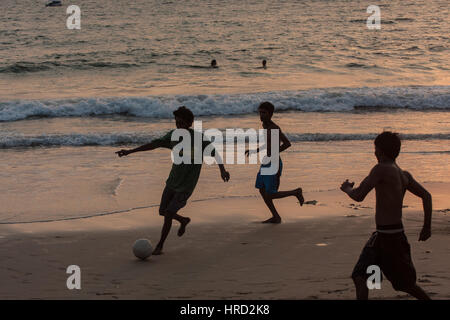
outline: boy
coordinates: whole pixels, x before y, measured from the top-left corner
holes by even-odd
[[[164,242],[170,231],[173,219],[177,220],[180,224],[178,232],[178,236],[182,236],[188,223],[190,222],[190,218],[181,216],[177,212],[186,205],[188,199],[193,192],[199,178],[202,164],[194,164],[192,160],[190,163],[173,164],[170,174],[166,182],[166,186],[163,192],[159,210],[159,214],[164,217],[164,223],[162,229],[161,238],[152,255],[158,255],[162,254]],[[161,147],[171,149],[180,142],[178,141],[171,141],[171,137],[174,129],[164,136],[138,148],[127,150],[121,150],[116,153],[121,157],[135,152],[151,150]],[[194,114],[187,108],[183,106],[173,112],[175,119],[177,129],[185,129],[189,130],[191,137],[191,146],[194,147],[194,131],[191,127],[194,120]],[[218,153],[214,153],[219,166],[222,178],[225,182],[229,180],[230,176],[224,167]],[[203,134],[202,137],[202,152],[210,142],[203,141]],[[191,152],[192,157],[195,152]]]
[[[349,195],[353,200],[361,202],[372,189],[376,189],[376,213],[375,217],[377,228],[365,246],[353,271],[352,276],[356,289],[357,299],[368,299],[368,289],[366,283],[368,277],[367,268],[371,265],[377,265],[392,284],[395,290],[407,292],[418,299],[429,299],[428,295],[416,284],[416,272],[411,258],[410,247],[403,229],[402,220],[402,211],[403,201],[406,189],[423,200],[424,216],[424,225],[419,237],[419,241],[426,241],[431,235],[432,199],[430,193],[414,180],[410,173],[399,168],[395,161],[400,152],[401,142],[397,134],[390,132],[383,132],[375,138],[375,155],[378,162],[358,188],[353,188],[354,184],[347,180],[341,184],[341,190]]]
[[[280,157],[279,160],[278,173],[271,175],[262,175],[260,170],[257,175],[255,186],[259,191],[264,201],[272,214],[272,217],[262,222],[263,223],[272,223],[276,224],[281,223],[281,218],[276,209],[273,203],[273,199],[284,198],[290,196],[295,196],[299,201],[301,206],[303,205],[304,201],[301,188],[288,191],[278,191],[280,183],[280,178],[282,171],[282,162]],[[271,119],[274,112],[274,107],[272,103],[268,102],[264,102],[259,105],[258,109],[263,128],[267,130],[267,135],[266,148],[268,157],[271,157],[271,130],[279,130],[279,141],[274,141],[279,149],[279,154],[291,146],[291,144],[286,136],[282,132],[279,126],[274,123]],[[266,164],[262,164],[260,168],[270,167],[270,163]],[[249,150],[246,150],[246,155],[249,156]],[[254,152],[260,152],[259,148]]]

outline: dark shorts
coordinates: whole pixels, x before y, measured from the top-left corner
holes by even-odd
[[[361,277],[366,279],[371,275],[367,273],[367,268],[371,265],[375,265],[379,266],[384,275],[392,284],[395,290],[399,291],[412,287],[416,282],[416,272],[411,257],[411,250],[405,234],[401,232],[390,234],[374,232],[366,244],[362,251],[358,261],[353,270],[352,277]]]
[[[182,208],[186,205],[188,199],[191,195],[191,193],[177,192],[171,189],[166,186],[162,194],[159,211],[160,216],[166,216],[166,214],[174,215]]]
[[[279,165],[279,169],[277,173],[273,175],[262,175],[261,172],[261,168],[257,175],[255,186],[258,189],[264,189],[266,193],[272,194],[277,193],[280,185],[280,177],[282,173],[283,165],[283,164],[280,158]],[[270,164],[268,165],[263,165],[260,167],[266,167],[270,166]]]

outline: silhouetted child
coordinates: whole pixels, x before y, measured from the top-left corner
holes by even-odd
[[[211,67],[214,68],[218,68],[217,62],[215,59],[211,61]]]
[[[160,215],[164,216],[164,224],[162,228],[161,238],[153,253],[154,255],[158,255],[162,253],[164,242],[170,231],[173,219],[177,220],[180,224],[178,232],[178,236],[182,236],[188,223],[190,222],[190,218],[181,216],[177,212],[186,205],[188,199],[193,192],[198,181],[200,175],[202,164],[195,164],[192,159],[190,163],[173,164],[162,195],[159,211]],[[171,149],[181,141],[172,141],[171,139],[174,129],[162,137],[140,147],[129,150],[121,150],[116,153],[121,157],[135,152],[151,150],[161,147]],[[183,106],[173,112],[177,129],[187,129],[191,136],[191,149],[195,149],[194,142],[194,131],[191,127],[194,119],[193,113],[187,108]],[[222,179],[227,182],[230,177],[229,173],[225,170],[223,164],[219,164]],[[211,143],[208,141],[203,141],[203,133],[201,139],[202,143],[201,147],[202,151]],[[214,152],[218,164],[222,162],[218,153]],[[194,152],[191,152],[191,157],[194,158]]]
[[[419,237],[419,241],[426,241],[431,235],[432,198],[429,192],[416,182],[410,173],[399,168],[395,161],[400,152],[401,142],[397,134],[390,132],[382,132],[375,140],[375,155],[378,162],[358,188],[353,188],[354,184],[346,180],[341,186],[341,190],[348,194],[350,198],[359,202],[363,201],[368,193],[375,187],[376,193],[376,229],[365,246],[353,271],[352,276],[356,289],[357,299],[368,299],[367,275],[367,268],[372,265],[377,265],[392,284],[395,290],[406,292],[419,299],[429,299],[428,295],[416,284],[416,272],[411,257],[410,246],[405,235],[402,223],[402,210],[404,195],[407,190],[422,199],[425,214],[424,225]]]
[[[273,203],[273,199],[278,199],[292,196],[296,196],[302,206],[304,202],[301,188],[288,191],[278,191],[280,183],[280,177],[282,173],[283,164],[280,156],[277,160],[279,161],[278,172],[272,175],[265,175],[261,174],[261,168],[270,167],[272,163],[262,164],[260,170],[257,175],[255,187],[258,188],[263,199],[272,214],[272,218],[263,221],[263,223],[281,223],[281,218],[276,209]],[[286,136],[282,132],[279,126],[274,123],[271,119],[274,112],[274,107],[272,103],[268,102],[264,102],[260,104],[258,109],[263,128],[267,130],[266,138],[267,137],[266,145],[267,155],[271,158],[271,130],[279,130],[279,141],[274,141],[279,149],[279,154],[291,146],[291,144]],[[249,150],[246,150],[246,154],[249,155]],[[259,147],[255,152],[260,152]]]

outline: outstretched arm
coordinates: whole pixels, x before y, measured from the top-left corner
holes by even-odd
[[[405,171],[406,176],[408,177],[408,181],[407,190],[414,194],[422,199],[424,212],[424,224],[421,232],[419,237],[419,241],[424,241],[431,237],[431,231],[432,209],[432,197],[430,193],[421,185],[416,181],[410,173]]]
[[[149,143],[141,146],[134,149],[127,149],[129,150],[123,149],[121,150],[116,152],[116,154],[120,157],[128,155],[132,153],[143,151],[146,151],[155,149],[159,147],[159,143],[158,145],[155,141],[153,141]]]
[[[380,169],[377,165],[372,169],[370,173],[361,183],[359,187],[353,189],[354,182],[351,183],[347,180],[342,183],[341,188],[342,191],[348,194],[349,197],[358,202],[362,202],[370,191],[373,189],[380,179]]]

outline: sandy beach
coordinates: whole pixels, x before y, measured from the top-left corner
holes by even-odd
[[[363,246],[374,229],[373,195],[361,204],[350,201],[339,191],[306,194],[306,199],[313,202],[302,207],[292,198],[276,203],[284,219],[281,225],[265,225],[258,223],[269,214],[262,201],[256,197],[191,202],[182,212],[193,219],[185,235],[181,239],[176,236],[177,224],[169,236],[163,255],[150,257],[146,262],[134,258],[131,248],[137,238],[149,238],[154,245],[159,236],[161,219],[157,214],[157,208],[143,209],[113,215],[59,222],[0,225],[1,284],[0,299],[353,299],[355,294],[350,274]],[[417,242],[423,219],[420,201],[407,194],[404,212],[404,224],[411,247],[419,284],[435,299],[450,299],[449,220],[448,185],[427,185],[434,196],[433,236],[426,242]],[[408,295],[394,291],[388,281],[383,281],[381,290],[371,290],[370,297],[376,299],[412,299]],[[81,267],[81,290],[68,290],[66,268],[73,264]]]
[[[375,4],[357,0],[318,1],[314,0],[204,1],[111,0],[66,2],[53,7],[36,0],[1,0],[0,35],[0,300],[149,299],[153,300],[214,299],[258,300],[265,299],[345,300],[356,296],[351,274],[363,248],[375,229],[375,189],[360,204],[350,200],[363,198],[367,186],[378,188],[379,225],[397,228],[400,205],[399,179],[390,181],[372,170],[376,164],[394,161],[430,192],[433,198],[432,237],[425,242],[418,241],[424,220],[422,201],[408,192],[404,200],[403,223],[411,248],[419,285],[434,299],[450,299],[450,68],[448,0],[420,1],[381,1]],[[172,172],[174,141],[168,139],[170,130],[191,126],[213,142],[225,162],[225,167],[209,164],[207,151],[199,180],[199,166],[176,166]],[[192,218],[183,237],[177,237],[178,222],[174,222],[161,254],[142,261],[133,255],[134,241],[144,238],[157,245],[164,219],[157,213],[167,178],[169,187],[177,192],[163,210]],[[276,140],[264,141],[261,129],[280,129],[281,177],[258,177],[261,161],[246,161],[245,151],[258,151],[260,156]],[[407,244],[401,236],[398,248],[388,243],[376,263],[400,266],[402,275],[409,275]],[[413,299],[405,293],[396,292],[386,279],[379,290],[370,290],[371,299]],[[67,285],[69,265],[81,269],[81,289],[70,290]],[[272,197],[283,222],[278,225],[260,224],[272,216],[255,186],[261,190],[277,222],[278,217],[270,202]],[[425,198],[428,218],[430,210],[428,193],[408,178],[409,189]],[[360,190],[352,190],[349,183],[342,186],[352,199],[338,189],[347,178],[358,185],[369,173],[373,173]],[[400,134],[401,147],[395,134],[374,149],[375,138],[386,131]],[[307,202],[301,207],[294,196],[300,186]],[[361,271],[374,261],[366,259]],[[387,250],[395,253],[385,260]]]

